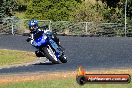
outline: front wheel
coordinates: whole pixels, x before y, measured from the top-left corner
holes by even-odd
[[[43,50],[45,54],[45,57],[50,60],[53,64],[59,64],[59,62],[55,54],[55,53],[50,46],[46,46],[48,47],[43,47]]]
[[[63,63],[67,63],[67,57],[64,55],[63,55],[58,59]]]

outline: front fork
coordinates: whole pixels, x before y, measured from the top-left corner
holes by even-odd
[[[56,54],[58,58],[63,55],[63,53],[61,49],[56,43],[56,42],[51,39],[49,39],[49,42],[52,47],[56,52]]]

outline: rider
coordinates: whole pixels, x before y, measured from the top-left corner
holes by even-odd
[[[34,39],[38,37],[39,37],[40,34],[47,32],[48,33],[47,31],[49,31],[48,28],[47,24],[46,26],[39,27],[38,25],[38,21],[33,19],[31,19],[28,24],[29,26],[30,34],[31,34],[29,38],[27,39],[28,43],[30,40],[32,45]],[[53,36],[52,37],[55,42],[59,45],[59,39],[53,34],[52,33]],[[42,30],[40,29],[41,27],[42,29]],[[45,29],[46,29],[48,30],[43,30]],[[52,31],[48,32],[51,33],[51,32]]]
[[[28,25],[29,25],[29,30],[30,30],[30,37],[26,40],[28,42],[31,41],[31,44],[33,44],[33,42],[35,39],[38,38],[39,36],[46,32],[48,33],[47,31],[50,31],[48,30],[48,26],[42,26],[42,27],[40,27],[38,26],[38,21],[37,20],[32,19],[28,22]],[[53,40],[59,45],[59,39],[54,34],[52,34],[53,35],[52,38],[53,38]],[[41,57],[41,54],[38,55],[38,53],[41,53],[39,51],[35,51],[35,53],[37,53],[36,55],[40,56]],[[47,30],[44,30],[44,29],[47,29]],[[42,28],[42,30],[40,28]],[[49,32],[50,33],[50,32]]]

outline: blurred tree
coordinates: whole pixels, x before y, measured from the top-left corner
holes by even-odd
[[[17,4],[18,8],[17,7],[16,11],[21,12],[25,12],[27,8],[27,6],[30,1],[31,0],[15,0]]]
[[[0,18],[7,17],[8,16],[12,16],[13,14],[13,12],[16,8],[16,4],[14,0],[0,0]]]
[[[94,22],[99,22],[103,20],[103,18],[100,13],[101,12],[97,11],[97,5],[93,5],[88,2],[89,3],[84,3],[86,2],[82,3],[79,5],[78,4],[78,8],[74,11],[73,15],[74,19],[74,21],[83,22],[83,21],[87,22],[91,22],[89,21]]]
[[[127,15],[131,20],[132,14],[132,1],[129,1],[127,4]]]
[[[30,4],[28,5],[26,13],[26,17],[30,18],[45,19],[49,19],[55,21],[59,21],[63,20],[67,21],[71,19],[72,19],[71,14],[76,8],[76,7],[78,3],[77,1],[73,0],[32,0],[28,3]]]
[[[127,10],[126,8],[127,13],[126,11],[127,16],[127,18],[128,16],[131,21],[132,13],[132,0],[127,0]],[[125,14],[125,8],[126,0],[120,0],[120,4],[118,5],[119,6],[117,7],[121,9],[123,14]]]
[[[102,1],[102,3],[106,3],[108,7],[114,7],[115,8],[117,7],[117,4],[120,2],[120,0],[100,0],[100,1]],[[99,1],[99,0],[98,0]]]
[[[81,3],[86,0],[74,0],[78,2],[79,3]]]

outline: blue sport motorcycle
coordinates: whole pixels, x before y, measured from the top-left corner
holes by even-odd
[[[35,48],[39,50],[37,51],[35,51],[35,53],[37,57],[45,57],[54,64],[56,64],[61,63],[59,62],[66,63],[67,61],[67,59],[64,53],[64,49],[55,41],[55,37],[52,33],[51,31],[45,31],[43,32],[41,31],[39,32],[35,35],[33,40],[31,44],[35,47],[37,47]]]

